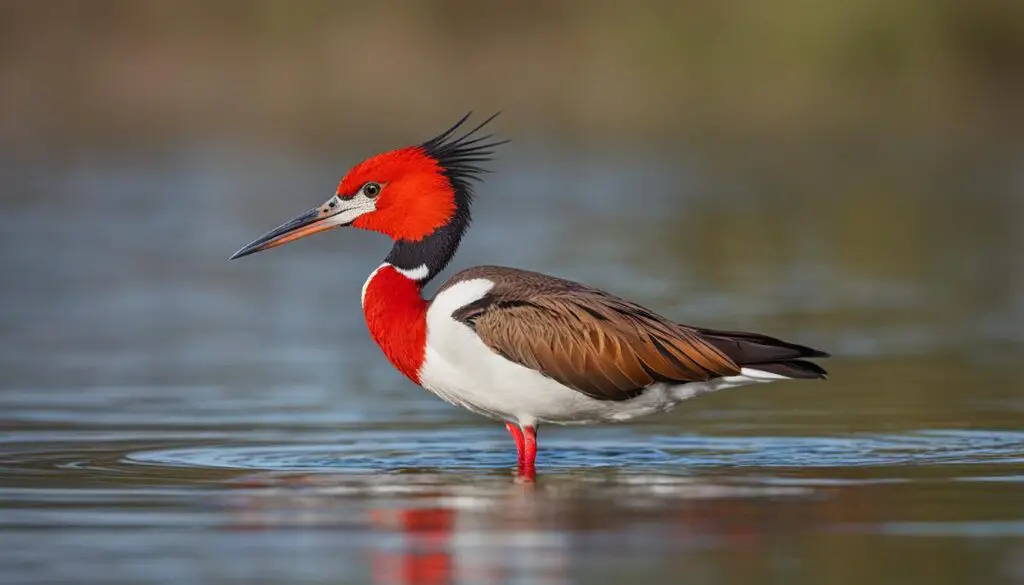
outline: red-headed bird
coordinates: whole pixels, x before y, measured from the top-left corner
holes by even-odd
[[[391,252],[363,285],[362,306],[370,335],[401,374],[452,404],[505,422],[517,446],[519,476],[534,479],[538,423],[575,424],[620,421],[669,410],[687,398],[734,386],[787,379],[825,378],[826,371],[805,359],[829,356],[823,352],[756,333],[713,330],[678,324],[636,304],[579,283],[516,268],[483,265],[455,273],[430,301],[423,298],[420,290],[451,261],[470,222],[473,180],[478,180],[495,147],[506,143],[478,133],[494,116],[465,133],[458,133],[469,114],[448,130],[421,145],[380,153],[352,167],[329,200],[246,245],[230,258],[238,258],[336,227],[349,226],[385,233],[395,241]]]

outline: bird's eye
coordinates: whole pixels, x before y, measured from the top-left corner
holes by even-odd
[[[376,197],[380,192],[382,188],[380,184],[375,182],[368,182],[363,186],[362,190],[365,196],[371,199]]]

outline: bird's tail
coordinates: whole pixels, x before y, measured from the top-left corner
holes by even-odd
[[[808,347],[791,343],[756,333],[702,329],[697,329],[703,338],[741,367],[795,379],[827,379],[827,371],[807,358],[825,358],[830,357],[828,353]]]

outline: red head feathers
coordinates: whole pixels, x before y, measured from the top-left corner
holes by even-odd
[[[464,215],[467,223],[472,194],[470,182],[486,171],[479,165],[490,160],[494,148],[508,140],[492,141],[493,134],[476,136],[477,132],[497,116],[493,115],[469,131],[457,136],[458,130],[471,114],[467,114],[451,128],[419,146],[403,148],[378,154],[354,166],[338,185],[337,196],[343,200],[353,197],[368,183],[378,183],[380,187],[374,210],[359,216],[351,223],[355,227],[381,232],[396,240],[419,241],[453,220],[458,215]]]
[[[350,225],[387,234],[396,242],[389,261],[429,260],[432,276],[443,267],[454,252],[468,224],[472,194],[469,180],[478,180],[484,170],[479,164],[489,160],[493,148],[508,141],[493,141],[491,134],[480,136],[475,134],[498,114],[459,136],[457,131],[468,118],[468,114],[448,130],[419,146],[399,149],[376,155],[353,167],[340,183],[334,196],[325,203],[274,229],[236,252],[231,258],[238,258],[336,227]]]

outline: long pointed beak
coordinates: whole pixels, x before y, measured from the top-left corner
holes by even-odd
[[[332,216],[327,214],[319,207],[316,207],[288,222],[279,226],[245,246],[233,254],[230,258],[232,260],[279,246],[304,237],[339,226],[336,222],[325,221]]]

